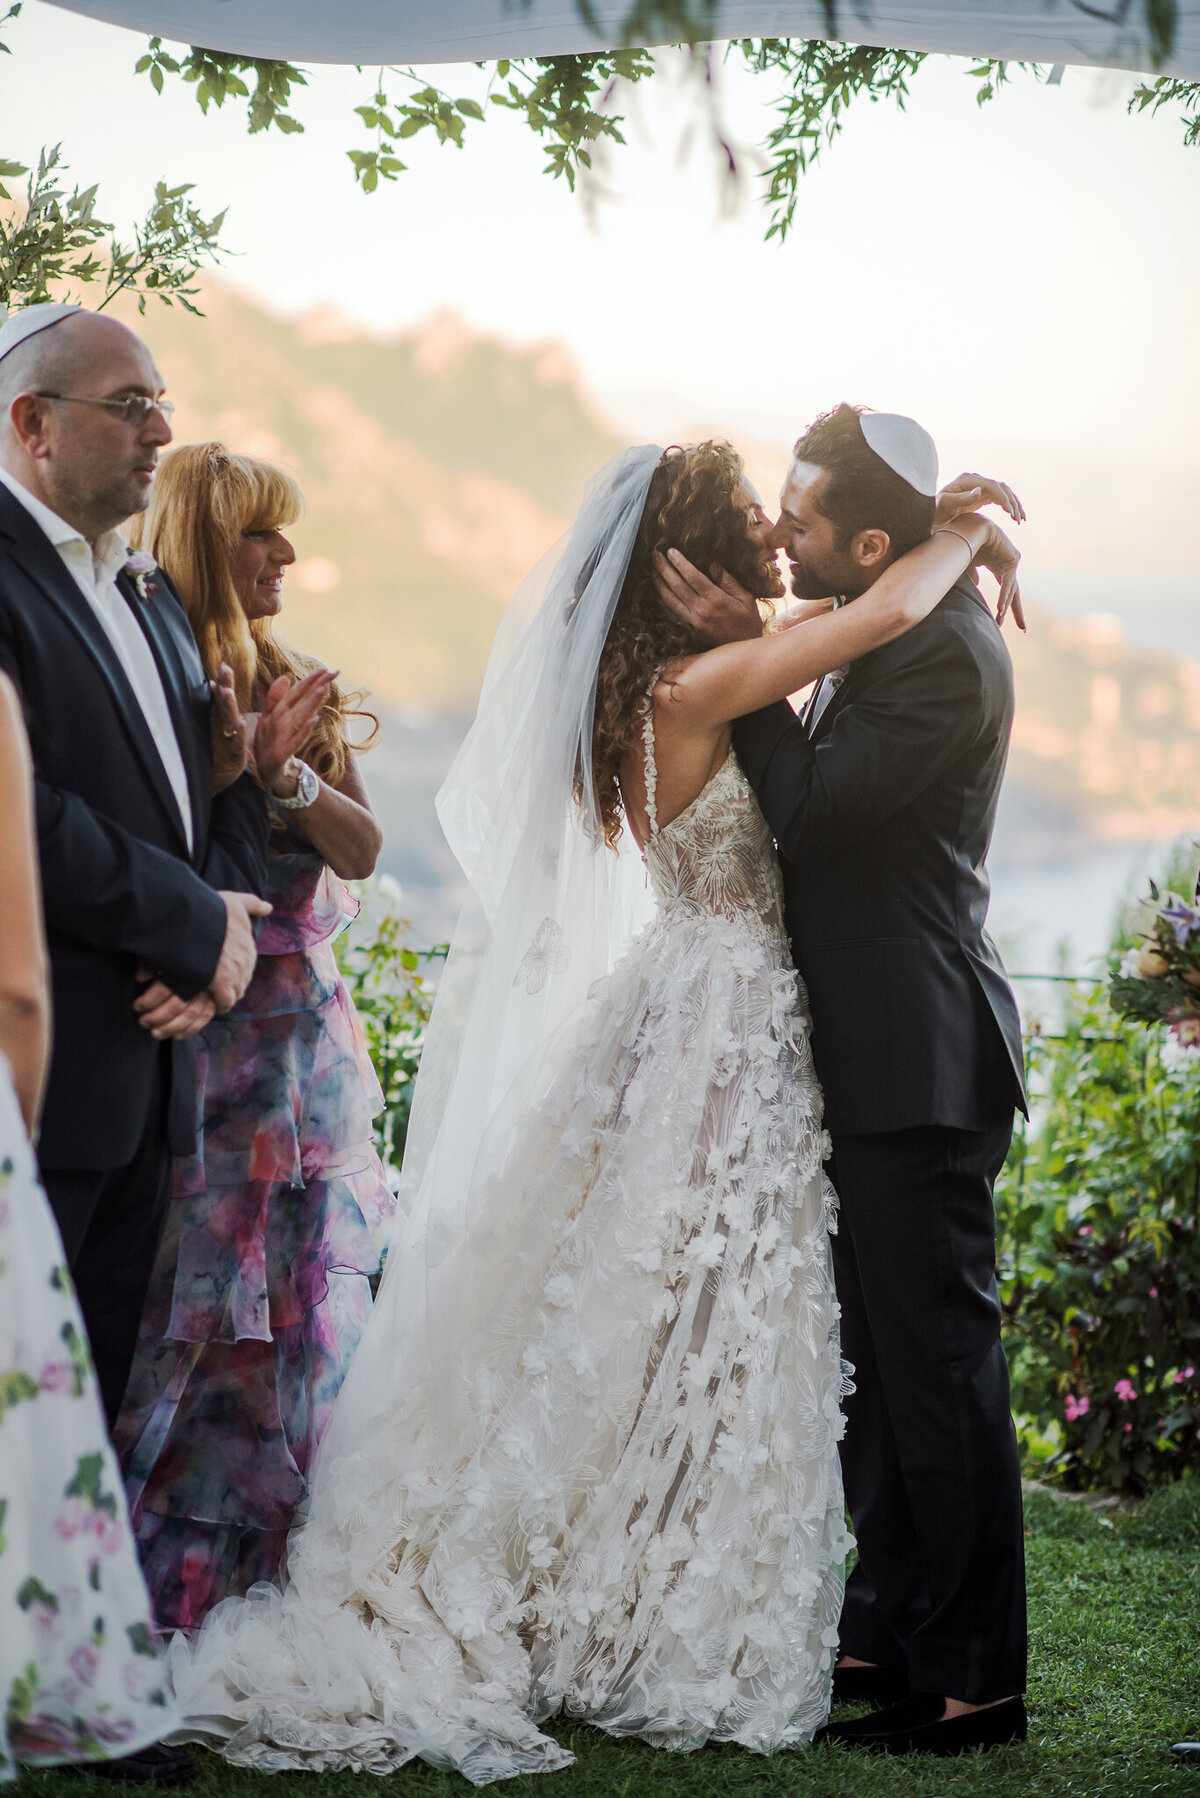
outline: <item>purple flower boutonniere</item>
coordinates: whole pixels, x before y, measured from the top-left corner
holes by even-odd
[[[155,559],[146,551],[134,551],[124,564],[123,570],[132,580],[138,595],[143,602],[150,598],[150,578],[157,570]]]

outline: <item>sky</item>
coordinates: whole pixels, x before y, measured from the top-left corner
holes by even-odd
[[[625,434],[673,439],[717,428],[766,447],[768,468],[814,413],[843,398],[917,415],[938,440],[945,474],[981,467],[1013,482],[1031,514],[1023,536],[1027,590],[1063,611],[1115,611],[1135,637],[1200,651],[1200,589],[1189,522],[1200,465],[1200,379],[1195,322],[1200,315],[1200,149],[1186,150],[1176,115],[1125,117],[1129,77],[1069,68],[1057,88],[1020,78],[982,109],[964,62],[938,57],[917,77],[906,113],[885,102],[853,107],[843,134],[804,180],[793,233],[784,245],[763,242],[767,218],[748,179],[740,203],[726,215],[695,98],[677,66],[630,97],[629,149],[614,153],[587,197],[541,175],[543,153],[526,129],[499,114],[469,135],[462,153],[413,139],[408,173],[369,197],[354,188],[345,150],[369,141],[351,110],[373,91],[374,72],[320,67],[294,102],[306,134],[250,138],[233,108],[204,117],[179,84],[160,97],[131,70],[145,43],[134,35],[27,0],[0,61],[0,155],[30,161],[42,143],[59,141],[75,175],[101,184],[102,212],[123,226],[145,209],[156,176],[193,181],[203,210],[228,206],[229,276],[266,304],[288,315],[328,306],[374,332],[404,330],[447,308],[474,328],[521,342],[549,340],[565,345],[597,407]],[[734,71],[724,79],[719,105],[749,164],[770,122],[771,80]],[[470,67],[428,72],[454,94],[480,94],[486,77]]]

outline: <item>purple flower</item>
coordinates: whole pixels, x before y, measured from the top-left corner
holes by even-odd
[[[1123,1378],[1114,1385],[1113,1391],[1116,1397],[1122,1402],[1130,1402],[1137,1399],[1138,1394],[1128,1378]]]
[[[43,1367],[39,1377],[39,1384],[42,1391],[50,1393],[65,1390],[70,1383],[71,1375],[70,1365],[65,1362],[48,1361]]]
[[[1160,915],[1170,923],[1177,943],[1181,947],[1186,947],[1191,934],[1200,928],[1200,912],[1182,901],[1179,901],[1162,909]]]

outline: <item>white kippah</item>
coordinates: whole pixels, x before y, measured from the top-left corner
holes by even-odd
[[[936,447],[930,435],[912,418],[896,414],[869,412],[859,415],[862,433],[869,447],[895,472],[919,493],[931,497],[937,494],[938,462]]]
[[[0,360],[32,336],[84,310],[81,306],[62,303],[40,303],[11,314],[0,327]]]

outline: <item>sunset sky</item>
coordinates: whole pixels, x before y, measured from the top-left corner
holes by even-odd
[[[193,181],[205,209],[229,205],[227,274],[262,300],[289,314],[327,305],[375,332],[396,331],[450,308],[474,329],[565,346],[597,406],[625,433],[671,439],[719,428],[763,446],[768,472],[812,413],[843,397],[916,414],[938,438],[945,474],[967,465],[1001,472],[1021,490],[1031,516],[1024,536],[1030,591],[1063,609],[1120,612],[1134,636],[1178,641],[1200,654],[1200,591],[1188,529],[1200,467],[1200,378],[1194,322],[1200,314],[1200,149],[1185,150],[1176,116],[1126,118],[1127,77],[1070,69],[1056,89],[1022,78],[981,110],[963,63],[939,58],[919,76],[907,112],[865,103],[804,185],[794,232],[785,245],[766,244],[752,180],[732,216],[722,218],[715,173],[695,102],[676,68],[632,98],[631,148],[612,157],[588,203],[540,175],[542,152],[523,127],[497,115],[458,152],[416,140],[407,175],[371,197],[355,190],[344,150],[367,141],[351,108],[370,96],[375,74],[321,67],[295,101],[306,135],[246,137],[242,114],[200,116],[189,89],[158,96],[131,70],[143,40],[28,0],[0,64],[1,151],[31,160],[41,143],[61,140],[73,173],[102,185],[102,210],[123,225],[144,209],[155,177]],[[748,157],[770,123],[771,83],[729,71],[720,104]],[[428,72],[454,94],[481,93],[486,76],[464,67]]]

